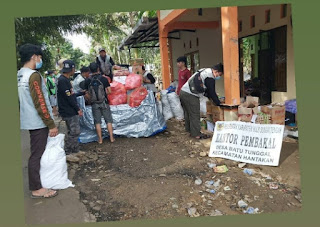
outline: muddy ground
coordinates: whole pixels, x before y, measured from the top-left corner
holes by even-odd
[[[244,214],[248,207],[258,208],[256,213],[268,213],[297,211],[301,209],[300,180],[298,145],[297,141],[293,139],[288,139],[284,141],[279,168],[246,164],[245,168],[255,169],[255,173],[251,176],[247,175],[238,166],[238,162],[221,159],[209,158],[200,152],[209,152],[210,139],[201,142],[193,140],[184,131],[182,123],[173,120],[167,122],[168,128],[165,132],[149,138],[118,138],[112,145],[107,139],[102,146],[96,143],[82,144],[81,150],[87,152],[78,163],[69,163],[69,176],[80,193],[80,199],[86,206],[89,212],[96,216],[97,221],[108,221],[150,219],[160,219],[180,217],[188,217]],[[227,165],[229,171],[225,173],[215,173],[207,164]],[[241,199],[249,206],[240,209],[238,203]],[[270,189],[270,183],[276,183],[279,189]],[[195,182],[198,178],[203,182],[199,186]],[[211,181],[217,185],[206,185],[206,181]],[[210,189],[214,189],[214,194],[210,193]]]

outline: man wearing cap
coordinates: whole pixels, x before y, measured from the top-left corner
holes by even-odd
[[[79,145],[78,138],[80,134],[80,130],[79,117],[83,114],[77,103],[76,95],[73,90],[72,86],[70,82],[70,77],[74,74],[75,70],[75,65],[73,61],[69,60],[65,60],[63,63],[63,66],[61,70],[61,75],[58,80],[58,93],[57,91],[58,101],[59,113],[63,119],[66,123],[68,131],[65,140],[65,150],[66,154],[79,153]]]
[[[54,137],[58,134],[58,130],[54,122],[52,112],[46,87],[44,80],[38,70],[42,67],[42,59],[43,53],[40,45],[26,44],[19,48],[19,53],[23,67],[17,72],[18,87],[20,118],[20,128],[23,130],[28,130],[30,134],[30,147],[31,153],[28,164],[29,190],[30,188],[32,198],[49,198],[58,194],[57,191],[48,189],[42,187],[40,176],[40,161],[46,147],[48,136]]]
[[[96,63],[98,64],[100,71],[104,76],[109,77],[109,82],[112,82],[113,78],[112,70],[114,69],[119,70],[121,69],[121,67],[115,64],[113,60],[110,56],[106,54],[105,48],[100,48],[99,50],[99,54],[96,59]]]

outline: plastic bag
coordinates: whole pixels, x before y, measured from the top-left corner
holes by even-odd
[[[127,104],[127,93],[123,93],[115,94],[112,93],[108,95],[109,104],[112,105],[116,105]]]
[[[65,134],[60,134],[55,137],[48,137],[46,148],[41,158],[40,165],[40,176],[42,187],[46,188],[57,189],[65,189],[69,187],[75,187],[72,183],[68,178],[67,164],[66,159],[66,155],[64,149],[64,140]]]
[[[169,102],[169,104],[174,115],[176,119],[181,120],[185,119],[184,118],[184,112],[182,107],[181,104],[179,96],[174,92],[167,94]]]
[[[117,94],[126,93],[126,89],[125,87],[122,83],[115,81],[113,81],[110,85],[111,90],[111,94]]]
[[[203,96],[201,97],[200,98],[200,112],[201,114],[206,115],[207,113],[207,104],[206,104],[209,99],[207,97]]]
[[[126,79],[125,83],[125,87],[127,90],[131,90],[136,88],[141,87],[142,83],[142,79],[141,75],[135,74],[129,74]]]
[[[173,113],[170,106],[168,98],[168,93],[167,95],[168,91],[166,90],[162,90],[161,93],[162,112],[163,116],[166,121],[174,117]]]
[[[132,107],[138,107],[141,103],[146,97],[148,93],[147,89],[144,87],[138,87],[140,88],[136,88],[130,95],[129,100],[129,106]]]

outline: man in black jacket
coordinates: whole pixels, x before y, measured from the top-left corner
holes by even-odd
[[[74,93],[73,88],[70,82],[70,77],[74,74],[75,70],[75,64],[70,60],[65,60],[63,63],[63,67],[61,71],[61,75],[58,80],[58,90],[57,94],[58,100],[58,107],[59,113],[62,118],[66,123],[68,132],[65,138],[65,150],[66,154],[77,153],[79,152],[79,145],[78,138],[80,134],[80,130],[79,117],[83,115],[82,110],[78,107],[76,96],[78,95]]]

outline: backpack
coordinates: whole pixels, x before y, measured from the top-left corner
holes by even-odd
[[[205,90],[204,86],[203,81],[200,75],[202,71],[206,70],[204,68],[203,70],[199,70],[190,78],[188,84],[189,82],[189,87],[191,92],[195,94],[200,94],[205,92]]]
[[[93,77],[89,85],[88,90],[90,97],[90,99],[91,103],[95,103],[100,104],[98,103],[103,103],[106,99],[105,89],[103,83],[97,78],[99,77]]]

